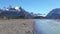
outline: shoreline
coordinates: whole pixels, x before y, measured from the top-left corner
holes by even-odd
[[[33,26],[34,20],[32,19],[10,19],[8,20],[0,20],[0,34],[33,34]]]

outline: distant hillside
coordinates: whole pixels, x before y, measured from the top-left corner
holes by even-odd
[[[55,8],[57,9],[54,9],[48,13],[46,17],[49,18],[56,19],[60,19],[60,8]]]
[[[41,16],[36,16],[33,18],[38,19],[45,19],[45,17]]]

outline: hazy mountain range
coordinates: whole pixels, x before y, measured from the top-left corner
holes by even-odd
[[[55,19],[59,19],[60,17],[60,8],[58,8],[54,9],[47,14],[48,15],[44,17],[42,16],[38,16],[39,14],[38,15],[33,13],[30,13],[25,10],[21,7],[13,7],[9,6],[8,8],[4,7],[3,9],[0,9],[0,17],[2,18],[6,18],[11,19],[9,18],[14,19],[15,19],[19,18],[17,19],[22,18],[26,18],[29,19],[36,18],[40,19],[38,18],[42,18],[45,19],[43,18]],[[41,15],[41,14],[40,13],[40,15]]]
[[[4,7],[3,9],[0,9],[0,15],[3,19],[4,17],[9,19],[10,18],[14,19],[19,18],[33,18],[33,15],[32,15],[28,12],[23,9],[24,8],[18,7],[14,7],[16,8],[11,7],[7,8]]]

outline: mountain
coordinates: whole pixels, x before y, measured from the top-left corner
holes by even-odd
[[[24,8],[19,7],[19,11],[17,8],[17,10],[14,8],[8,8],[8,10],[4,9],[5,10],[0,10],[1,13],[0,13],[3,17],[4,18],[5,17],[9,19],[10,18],[14,19],[19,18],[33,18],[33,16],[28,12],[23,9]]]
[[[48,13],[46,17],[49,18],[56,19],[60,19],[60,8],[55,8],[57,9],[54,9]]]

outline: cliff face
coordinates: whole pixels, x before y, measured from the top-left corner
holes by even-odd
[[[56,9],[51,10],[53,11],[49,11],[51,12],[47,14],[49,15],[45,16],[48,18],[59,19],[60,17],[60,8],[56,8]]]

